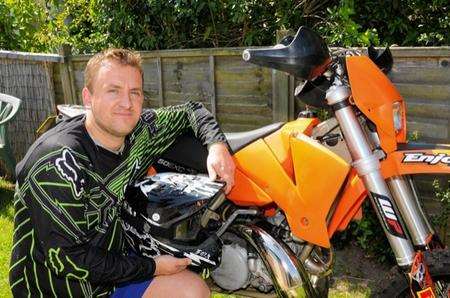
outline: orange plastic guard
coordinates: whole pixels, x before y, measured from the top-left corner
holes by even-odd
[[[282,134],[281,138],[286,138],[292,158],[295,179],[287,173],[280,159],[281,154],[275,152],[269,144],[275,144],[269,141],[268,143],[261,139],[242,149],[234,155],[237,169],[236,183],[228,198],[239,205],[252,205],[260,206],[272,201],[284,211],[294,235],[309,242],[326,247],[330,246],[327,228],[326,218],[333,202],[340,188],[344,182],[350,167],[343,159],[318,143],[305,135],[292,131],[288,134]],[[305,125],[305,129],[310,125]]]
[[[293,183],[294,179],[294,171],[289,140],[292,134],[302,132],[306,134],[310,134],[313,128],[320,121],[316,118],[300,118],[287,123],[280,129],[265,138],[251,144],[240,150],[234,156],[237,167],[235,178],[235,185],[228,197],[232,201],[236,204],[242,206],[262,206],[273,202],[265,191],[265,181],[269,182],[275,179],[284,179],[283,171]],[[269,164],[269,168],[260,167],[261,164],[260,159]],[[275,167],[282,170],[281,172],[272,171],[270,167]],[[260,181],[258,184],[253,181]]]
[[[396,135],[393,122],[393,102],[400,102],[403,108],[402,110],[405,114],[405,105],[400,94],[384,73],[366,56],[353,56],[347,58],[346,62],[352,93],[353,99],[357,107],[376,125],[382,147],[385,152],[391,152],[397,149],[397,143],[402,143],[406,142],[406,126],[405,117],[403,116],[403,129]]]
[[[450,174],[450,149],[422,149],[418,148],[413,150],[396,151],[388,154],[386,159],[381,162],[381,169],[384,178],[388,178],[397,175],[445,173]]]
[[[250,185],[246,182],[241,184],[239,180],[228,197],[231,201],[247,205],[249,201],[244,196],[254,199],[256,205],[268,200],[266,196],[261,195],[260,190],[267,194],[285,213],[294,235],[309,242],[326,247],[330,245],[327,231],[326,218],[333,201],[345,179],[350,167],[343,159],[303,134],[299,134],[300,137],[291,136],[290,141],[296,178],[294,182],[285,171],[266,143],[262,139],[234,154],[238,172],[253,182],[258,187],[252,187],[252,193],[244,193],[244,184]],[[256,189],[259,195],[253,196]],[[245,178],[241,176],[238,180]]]
[[[297,188],[299,196],[296,200],[284,203],[288,206],[283,208],[288,218],[293,233],[298,237],[321,246],[329,247],[330,245],[327,229],[327,225],[326,218],[329,212],[331,206],[345,180],[351,166],[339,156],[310,138],[300,133],[296,138],[291,138],[291,145]]]
[[[356,170],[352,169],[348,177],[345,188],[343,189],[342,194],[336,207],[328,227],[328,234],[330,239],[337,230],[344,230],[347,226],[350,221],[355,217],[360,210],[362,203],[366,197],[367,193],[366,189],[361,179],[357,176]]]
[[[235,184],[231,192],[228,196],[228,199],[232,200],[236,204],[242,206],[263,206],[268,204],[272,202],[272,199],[255,183],[244,174],[242,173],[241,169],[237,168],[235,174]]]
[[[281,164],[288,175],[294,180],[294,170],[292,162],[292,156],[290,148],[290,143],[289,141],[292,134],[301,133],[309,136],[312,132],[313,127],[317,125],[320,121],[316,118],[299,118],[294,121],[289,122],[284,125],[281,129],[274,133],[266,137],[264,140],[270,148],[273,153],[277,159]]]

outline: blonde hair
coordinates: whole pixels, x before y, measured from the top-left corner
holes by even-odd
[[[105,61],[113,61],[125,66],[126,65],[131,66],[137,68],[140,72],[143,80],[143,73],[140,54],[131,50],[123,49],[110,48],[103,51],[93,56],[88,62],[85,69],[84,78],[84,83],[90,92],[93,92],[93,83],[100,67]]]

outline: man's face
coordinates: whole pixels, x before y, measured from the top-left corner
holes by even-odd
[[[129,134],[137,124],[142,110],[143,99],[142,80],[140,72],[137,68],[112,61],[104,61],[99,68],[96,76],[93,81],[91,90],[83,89],[83,96],[85,105],[90,105],[92,116],[96,126],[105,133],[117,137],[123,137]]]

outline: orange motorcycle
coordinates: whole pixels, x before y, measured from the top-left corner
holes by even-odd
[[[191,257],[194,267],[207,268],[215,284],[230,292],[251,287],[263,292],[275,291],[279,297],[325,297],[328,293],[328,278],[333,269],[333,254],[329,240],[335,233],[346,229],[350,221],[361,217],[361,204],[369,198],[397,261],[397,270],[378,294],[384,297],[450,297],[450,251],[443,246],[424,213],[411,176],[415,174],[450,174],[450,145],[418,144],[408,142],[406,138],[406,109],[404,100],[385,74],[392,65],[392,57],[388,49],[381,53],[371,48],[367,57],[355,50],[338,50],[330,55],[327,45],[316,33],[302,26],[295,36],[286,38],[280,44],[270,48],[246,49],[242,58],[248,62],[286,72],[304,81],[295,93],[311,106],[332,108],[334,117],[322,122],[310,112],[302,112],[295,121],[269,125],[253,131],[227,134],[236,165],[235,186],[229,195],[225,196],[220,182],[211,182],[204,176],[206,149],[190,136],[184,136],[149,170],[149,176],[130,188],[124,214],[124,223],[129,241],[138,253],[149,256],[161,253]],[[145,200],[134,200],[141,195]]]

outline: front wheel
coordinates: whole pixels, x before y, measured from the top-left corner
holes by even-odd
[[[311,280],[313,287],[318,295],[318,297],[328,297],[330,281],[330,275],[322,277],[312,276],[311,276],[310,280]]]
[[[437,249],[432,251],[428,251],[424,253],[427,266],[428,264],[429,271],[435,284],[437,297],[441,297],[450,298],[450,252],[448,249],[440,250]],[[404,275],[397,268],[394,268],[382,284],[387,286],[375,293],[374,297],[411,297],[410,286]]]

